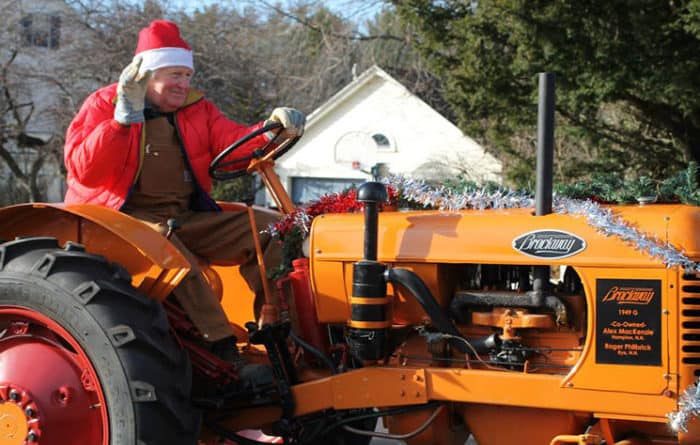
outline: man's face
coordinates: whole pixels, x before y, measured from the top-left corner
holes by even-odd
[[[193,72],[190,68],[184,67],[166,67],[155,70],[149,82],[146,96],[149,102],[162,112],[172,112],[181,107],[184,103],[188,93]]]

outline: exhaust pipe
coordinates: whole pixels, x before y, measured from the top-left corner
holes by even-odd
[[[363,259],[353,264],[353,275],[352,294],[350,299],[351,307],[351,315],[346,334],[346,338],[350,353],[355,358],[362,361],[374,361],[384,359],[388,352],[388,334],[391,323],[389,301],[384,274],[386,270],[386,264],[377,262],[378,216],[379,203],[387,200],[387,192],[385,186],[378,182],[368,182],[359,187],[356,200],[364,203],[364,244]]]
[[[535,213],[537,217],[552,213],[553,166],[554,134],[555,90],[555,77],[553,73],[539,73],[539,91],[538,114],[537,143],[537,165],[536,174]],[[545,295],[549,288],[549,280],[550,270],[549,266],[535,266],[533,272],[533,299],[536,306],[541,307],[545,302]]]
[[[537,217],[552,213],[553,167],[554,135],[555,89],[555,77],[553,73],[539,73],[539,92],[537,138],[537,159],[535,203]]]

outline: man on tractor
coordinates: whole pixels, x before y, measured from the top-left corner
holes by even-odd
[[[101,205],[130,214],[165,234],[170,229],[170,240],[181,249],[192,265],[192,270],[173,293],[200,333],[204,342],[225,358],[235,357],[235,337],[218,299],[206,281],[198,265],[198,258],[220,263],[240,264],[241,273],[256,295],[256,302],[263,301],[263,285],[257,261],[249,216],[245,211],[223,212],[210,195],[212,181],[206,172],[211,161],[231,143],[271,122],[282,124],[281,140],[300,136],[304,131],[305,115],[293,108],[276,108],[267,121],[248,127],[230,120],[200,92],[190,88],[194,68],[191,48],[181,36],[176,23],[157,19],[140,31],[134,59],[121,73],[118,83],[101,88],[88,97],[68,128],[64,153],[67,176],[66,204],[87,203]],[[279,247],[264,233],[259,236],[265,264],[278,265],[281,255]],[[236,151],[237,157],[243,157],[266,145],[275,135],[266,133],[252,139]],[[255,212],[258,232],[273,222],[273,217],[263,212]],[[172,234],[173,220],[177,222],[176,234]],[[238,163],[231,168],[246,168]]]

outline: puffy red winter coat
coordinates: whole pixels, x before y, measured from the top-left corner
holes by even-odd
[[[122,125],[113,119],[117,85],[113,84],[97,91],[88,97],[68,128],[64,150],[64,160],[67,170],[67,190],[65,198],[65,204],[89,203],[119,209],[123,206],[139,172],[144,153],[143,124]],[[208,174],[208,167],[215,156],[228,146],[245,135],[261,127],[262,123],[249,127],[234,122],[226,118],[215,105],[195,90],[191,90],[184,106],[175,112],[175,123],[191,169],[195,177],[197,194],[193,203],[195,210],[211,210],[218,207],[209,196],[212,182]],[[260,135],[235,151],[233,157],[237,158],[249,155],[268,140],[265,135]]]

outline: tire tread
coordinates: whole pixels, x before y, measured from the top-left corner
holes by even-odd
[[[73,313],[92,317],[103,330],[108,343],[115,351],[128,382],[136,425],[136,443],[179,445],[193,445],[197,443],[200,425],[200,413],[192,407],[190,396],[192,381],[192,371],[188,356],[171,335],[164,309],[160,303],[141,294],[131,286],[131,277],[122,266],[107,261],[104,257],[85,252],[81,245],[67,242],[62,249],[55,238],[21,238],[0,245],[0,274],[21,275],[34,282],[45,282],[47,287],[60,287],[64,292],[57,292],[55,298],[65,293],[71,304],[84,308]]]

